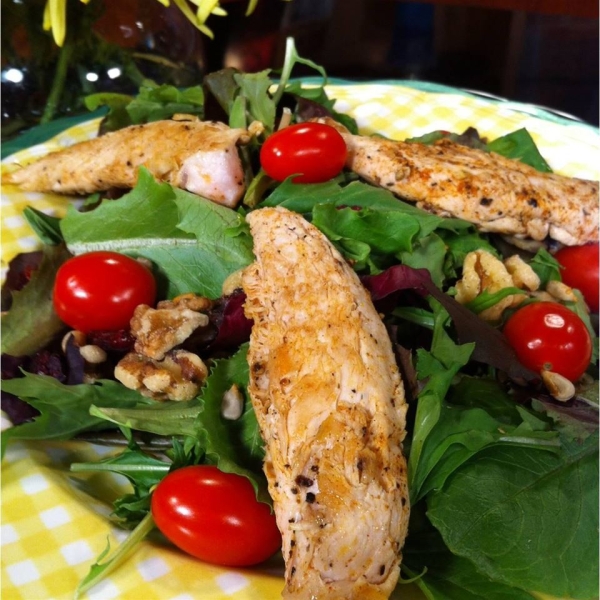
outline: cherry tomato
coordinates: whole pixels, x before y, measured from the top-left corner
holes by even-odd
[[[552,302],[537,302],[525,306],[514,313],[505,324],[503,331],[523,365],[536,372],[547,370],[555,372],[572,381],[576,381],[585,371],[590,362],[592,351],[592,342],[591,337],[583,321],[572,311],[560,304]]]
[[[563,282],[572,287],[581,291],[590,309],[597,313],[599,309],[600,270],[599,263],[599,243],[593,243],[581,246],[565,246],[554,255],[555,258],[563,268],[561,274]]]
[[[136,307],[140,304],[153,304],[156,296],[156,282],[150,270],[134,259],[116,252],[104,251],[97,251],[80,255],[67,260],[58,270],[54,287],[53,302],[56,313],[62,321],[71,327],[86,333],[95,330],[107,330],[128,329],[130,320]]]
[[[278,181],[283,181],[290,176],[298,174],[292,181],[300,183],[317,183],[327,181],[340,173],[344,166],[347,154],[346,144],[342,136],[335,128],[325,124],[313,122],[307,122],[286,127],[274,133],[266,139],[261,149],[260,156],[261,166],[270,177]]]
[[[151,512],[158,529],[175,545],[187,553],[203,561],[224,566],[250,566],[266,560],[281,548],[281,537],[277,527],[275,518],[267,504],[258,501],[250,481],[242,476],[223,472],[212,466],[199,465],[178,469],[168,474],[154,490],[151,501]]]

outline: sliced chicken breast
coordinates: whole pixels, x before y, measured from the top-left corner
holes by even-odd
[[[264,468],[283,540],[283,554],[286,564],[284,598],[359,600],[388,598],[396,585],[409,514],[406,463],[402,452],[406,407],[403,386],[386,330],[360,280],[328,240],[318,230],[299,215],[282,208],[267,208],[250,213],[247,218],[253,235],[256,261],[244,271],[242,281],[246,297],[245,314],[254,321],[249,348],[250,383],[249,390],[266,448]]]
[[[144,166],[158,179],[230,207],[235,207],[245,191],[244,175],[237,147],[238,142],[249,140],[250,133],[243,129],[233,129],[222,123],[214,122],[165,120],[129,127],[80,143],[50,154],[27,166],[3,176],[3,183],[17,184],[25,191],[50,192],[82,195],[113,188],[132,188],[136,184],[139,166]]]
[[[497,154],[475,149],[444,139],[432,145],[393,141],[376,137],[353,135],[340,125],[328,119],[328,123],[336,127],[344,137],[348,148],[347,167],[369,182],[389,190],[403,199],[415,203],[421,208],[435,214],[460,218],[473,223],[480,231],[498,233],[517,238],[541,241],[548,237],[566,245],[579,245],[599,240],[599,182],[542,173],[519,161],[505,158]]]

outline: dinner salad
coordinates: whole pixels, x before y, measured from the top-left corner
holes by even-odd
[[[259,121],[265,129],[240,149],[247,184],[242,203],[234,210],[157,180],[142,167],[135,188],[120,194],[94,194],[59,219],[28,207],[24,215],[39,238],[42,249],[12,259],[2,291],[2,408],[14,425],[2,434],[3,449],[14,440],[86,440],[115,446],[115,452],[99,461],[72,464],[72,472],[114,472],[128,479],[131,489],[114,503],[113,522],[131,532],[122,546],[103,550],[76,592],[82,594],[117,567],[145,536],[161,536],[201,561],[228,566],[258,565],[282,548],[262,470],[263,443],[247,389],[249,374],[246,356],[252,323],[244,316],[240,272],[254,261],[252,236],[244,217],[252,210],[279,206],[301,214],[328,237],[361,278],[386,326],[395,351],[409,405],[404,450],[407,457],[411,513],[397,593],[409,582],[428,599],[470,599],[595,598],[598,594],[598,246],[531,245],[520,249],[496,234],[481,233],[469,222],[428,213],[344,169],[345,144],[334,128],[317,121],[331,118],[357,134],[356,121],[335,111],[335,100],[325,94],[326,74],[320,66],[298,55],[291,40],[278,81],[267,71],[249,74],[227,69],[206,75],[201,85],[182,90],[148,81],[135,97],[102,93],[87,98],[88,109],[107,106],[100,133],[185,114],[245,129]],[[131,318],[139,304],[200,318],[176,346],[196,388],[181,380],[171,396],[123,384],[114,372],[136,344]],[[547,173],[550,169],[526,129],[490,141],[480,136],[476,125],[465,132],[436,131],[410,142],[430,144],[444,138],[521,161]],[[487,262],[490,272],[517,264],[510,285],[480,288],[467,301],[460,298],[475,271],[468,257]],[[290,77],[296,65],[313,68],[324,81],[308,85]],[[561,330],[544,325],[557,318],[568,324]],[[533,289],[520,282],[526,275],[537,278]]]

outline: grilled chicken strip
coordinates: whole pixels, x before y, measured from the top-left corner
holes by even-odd
[[[471,148],[443,139],[432,145],[393,141],[375,137],[353,135],[336,124],[348,147],[347,167],[371,183],[387,189],[407,201],[416,202],[418,207],[435,214],[455,217],[471,222],[482,231],[541,241],[548,237],[566,245],[580,245],[599,240],[599,211],[598,182],[566,177],[554,174],[542,173],[519,161],[505,158],[497,154]]]
[[[389,598],[399,576],[400,553],[407,531],[409,511],[405,461],[401,446],[405,433],[406,406],[403,386],[385,327],[357,276],[323,235],[299,215],[282,208],[267,208],[250,213],[247,218],[253,235],[256,261],[245,270],[241,281],[247,297],[244,312],[254,321],[249,348],[250,383],[249,391],[266,447],[265,470],[283,543],[283,554],[286,564],[284,598],[320,600],[360,600]]]
[[[15,183],[25,191],[54,192],[68,194],[87,194],[112,188],[132,188],[136,184],[139,166],[144,166],[158,179],[230,207],[235,207],[245,190],[244,175],[236,144],[249,140],[250,133],[243,129],[233,129],[222,123],[214,122],[165,120],[132,126],[80,143],[50,154],[33,163],[3,177],[3,183]]]

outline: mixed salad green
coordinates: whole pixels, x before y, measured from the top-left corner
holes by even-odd
[[[156,180],[142,168],[136,188],[115,201],[94,196],[59,220],[29,208],[24,214],[44,245],[32,267],[13,261],[3,292],[3,303],[9,307],[2,320],[3,393],[20,423],[2,434],[3,448],[13,440],[124,439],[125,448],[97,463],[73,464],[73,471],[111,471],[128,477],[132,490],[114,504],[114,522],[133,531],[125,546],[108,558],[104,551],[79,589],[85,591],[118,565],[121,557],[153,528],[149,513],[152,489],[171,470],[187,465],[208,464],[249,478],[261,500],[269,501],[261,465],[263,450],[256,419],[246,393],[248,324],[241,313],[240,293],[222,297],[222,287],[227,278],[253,261],[252,240],[243,216],[264,206],[283,206],[304,215],[330,239],[363,278],[385,320],[397,353],[409,401],[408,433],[404,448],[408,457],[411,519],[402,562],[403,582],[412,581],[429,600],[566,598],[590,599],[598,596],[598,391],[596,350],[586,385],[578,385],[574,399],[558,403],[518,361],[498,329],[476,316],[512,291],[481,295],[466,308],[452,298],[466,254],[480,248],[500,257],[507,247],[493,236],[479,233],[470,223],[431,215],[346,172],[325,183],[301,184],[288,180],[278,184],[265,175],[256,160],[261,139],[242,150],[249,187],[241,207],[234,211]],[[200,395],[188,402],[156,402],[106,376],[92,383],[82,383],[83,366],[74,355],[57,357],[56,343],[66,328],[53,312],[51,296],[56,272],[69,256],[98,249],[113,250],[150,261],[163,299],[190,292],[215,299],[212,338],[199,343],[199,352],[211,369]],[[324,70],[297,54],[291,43],[278,85],[267,71],[248,75],[229,69],[206,76],[203,85],[185,91],[148,82],[134,98],[104,94],[89,99],[89,107],[110,106],[102,126],[105,131],[185,112],[246,128],[255,119],[264,123],[267,135],[275,130],[285,106],[295,121],[328,114],[356,132],[352,118],[334,112],[334,100],[326,97]],[[473,131],[454,139],[523,160],[542,171],[549,169],[525,129],[488,143]],[[544,285],[561,277],[557,261],[543,248],[526,258]],[[241,418],[232,421],[221,417],[222,396],[235,384],[243,391],[244,403]],[[290,79],[294,64],[310,65],[323,76],[323,84],[307,87]],[[583,318],[598,346],[593,322],[580,296],[568,306]],[[429,143],[448,133],[436,132],[414,141]]]

